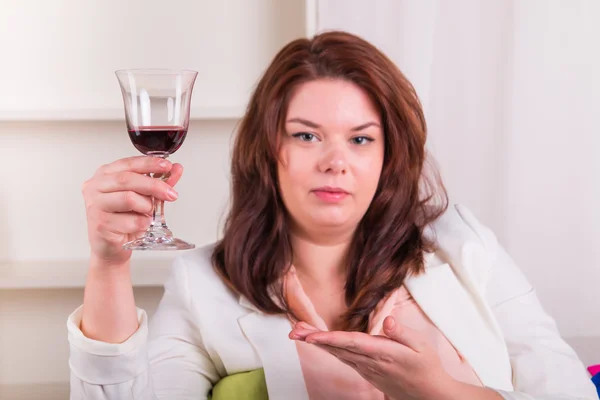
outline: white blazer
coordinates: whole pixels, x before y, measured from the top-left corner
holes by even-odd
[[[108,344],[85,338],[80,330],[81,306],[67,320],[70,347],[71,399],[118,400],[134,399],[205,400],[208,391],[221,377],[263,367],[270,400],[304,400],[308,398],[295,343],[287,337],[292,327],[286,317],[265,315],[240,296],[230,291],[210,266],[212,245],[183,254],[174,263],[172,274],[165,286],[165,294],[149,327],[145,311],[138,309],[139,329],[123,344]],[[497,242],[492,232],[480,224],[464,206],[453,206],[429,228],[428,234],[436,234],[439,251],[425,255],[426,266],[424,274],[406,280],[405,285],[417,303],[455,347],[468,361],[485,386],[497,390],[506,399],[598,399],[588,374],[573,350],[562,340],[553,319],[544,312],[533,289],[519,269]]]

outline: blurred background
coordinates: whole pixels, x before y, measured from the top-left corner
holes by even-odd
[[[4,0],[0,2],[0,165],[2,180],[0,188],[0,398],[68,398],[68,347],[65,324],[68,314],[81,304],[89,251],[81,186],[100,165],[137,153],[127,137],[120,91],[113,71],[122,68],[187,68],[199,71],[194,91],[189,133],[183,146],[171,159],[187,169],[178,187],[179,200],[166,208],[167,221],[177,235],[201,246],[216,240],[227,205],[229,158],[232,138],[253,86],[276,52],[288,41],[332,28],[355,32],[380,47],[412,81],[423,103],[429,126],[429,148],[438,163],[453,203],[464,203],[492,229],[535,287],[547,311],[556,318],[561,332],[587,365],[600,362],[600,267],[600,46],[600,0],[373,0],[196,0],[148,1]],[[134,254],[133,277],[138,305],[152,313],[158,304],[174,253]]]

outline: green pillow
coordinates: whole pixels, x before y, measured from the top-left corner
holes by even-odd
[[[235,374],[224,377],[214,386],[208,396],[208,400],[268,400],[268,396],[264,372],[263,368],[259,369]]]

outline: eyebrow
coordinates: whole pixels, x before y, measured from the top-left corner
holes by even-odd
[[[293,123],[291,122],[300,123],[314,129],[319,129],[320,127],[321,126],[311,121],[301,118],[292,118],[285,121],[288,123]],[[368,127],[373,126],[380,127],[379,123],[373,122],[371,121],[352,128],[351,131],[360,131],[367,128]]]

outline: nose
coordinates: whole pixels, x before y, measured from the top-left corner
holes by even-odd
[[[331,148],[324,152],[324,153],[319,161],[319,170],[324,173],[344,174],[347,172],[348,164],[346,155],[343,150],[336,146],[337,147]]]

